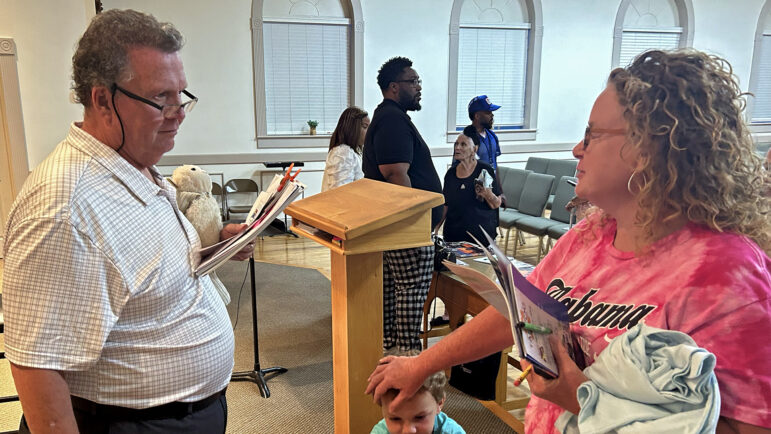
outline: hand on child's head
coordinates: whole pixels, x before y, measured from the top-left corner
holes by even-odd
[[[423,434],[422,433],[430,434],[433,430],[436,416],[441,410],[441,404],[437,402],[428,390],[422,388],[412,397],[403,401],[395,408],[391,408],[391,403],[398,393],[398,391],[393,389],[385,393],[381,400],[383,416],[390,434],[413,433]]]

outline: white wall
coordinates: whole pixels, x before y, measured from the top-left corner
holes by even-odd
[[[187,43],[182,54],[191,91],[202,100],[180,131],[175,149],[168,155],[195,161],[198,154],[240,154],[250,161],[302,159],[308,163],[303,175],[315,193],[323,164],[324,149],[257,149],[255,139],[250,17],[252,0],[221,0],[215,3],[198,0],[104,0],[105,7],[130,7],[152,13],[162,20],[171,21],[186,35]],[[580,139],[594,99],[602,89],[611,67],[613,31],[619,0],[542,0],[543,42],[537,140],[530,142],[505,142],[502,162],[517,166],[546,144],[563,144],[547,156],[568,158],[570,145]],[[62,137],[70,121],[81,117],[81,108],[67,103],[72,47],[85,27],[88,0],[49,0],[43,1],[5,0],[0,22],[0,36],[14,37],[19,49],[19,69],[30,164],[36,166]],[[438,171],[443,174],[451,151],[445,136],[447,106],[449,22],[452,0],[361,0],[364,23],[364,108],[371,112],[382,98],[376,83],[377,70],[387,58],[397,55],[410,57],[423,81],[423,109],[410,115],[433,151]],[[748,86],[755,28],[764,0],[694,0],[694,47],[724,56],[731,62],[744,90]],[[226,171],[226,177],[255,176],[255,165],[211,165],[209,171]],[[181,162],[170,158],[171,165]]]
[[[122,9],[129,8],[152,13],[158,20],[172,22],[185,36],[186,44],[181,52],[190,91],[200,99],[196,108],[187,118],[178,135],[173,153],[178,154],[245,153],[255,151],[254,104],[252,76],[251,35],[250,25],[251,2],[247,0],[189,1],[179,0],[167,1],[145,0],[104,0],[104,9],[118,8]]]
[[[695,48],[723,57],[730,62],[743,90],[748,89],[753,52],[754,38],[758,23],[758,19],[765,0],[716,1],[721,7],[713,7],[705,5],[703,1],[695,0],[694,4],[695,14],[695,27],[693,44]]]
[[[3,0],[0,4],[0,37],[13,37],[17,50],[17,65],[30,169],[37,165],[62,139],[72,121],[82,118],[82,107],[69,102],[71,74],[71,60],[74,44],[86,25],[88,12],[83,0],[43,0],[39,1],[19,0]]]
[[[376,81],[377,72],[384,62],[393,56],[404,56],[413,60],[413,67],[423,80],[421,105],[423,110],[409,113],[424,139],[431,146],[445,145],[448,78],[447,64],[448,54],[450,13],[452,5],[452,0],[386,1],[362,0],[362,6],[365,23],[364,42],[364,108],[371,113],[382,100],[382,95]]]
[[[579,2],[564,1],[556,3],[543,0],[543,41],[538,122],[538,140],[546,142],[574,142],[579,140],[583,134],[594,99],[604,87],[611,65],[612,37],[618,2],[603,0],[586,0]],[[577,21],[581,21],[583,25],[577,25]]]

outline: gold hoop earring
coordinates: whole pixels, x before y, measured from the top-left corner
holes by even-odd
[[[630,175],[630,176],[628,180],[627,187],[629,193],[634,195],[635,194],[632,190],[631,183],[634,176],[639,172],[635,171]],[[644,173],[641,173],[643,178],[643,186],[645,186],[648,182],[646,177],[645,177]]]

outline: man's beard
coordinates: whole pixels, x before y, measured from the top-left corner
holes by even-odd
[[[410,111],[419,111],[421,108],[419,101],[417,99],[418,94],[411,96],[405,92],[400,92],[399,97],[399,103],[405,110]]]
[[[484,126],[482,127],[489,130],[492,129],[493,125],[493,120],[488,121],[490,122],[485,122],[481,123],[481,126]]]

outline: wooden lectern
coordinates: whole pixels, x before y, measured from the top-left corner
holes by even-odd
[[[431,245],[431,209],[445,202],[441,194],[365,179],[294,202],[284,212],[293,218],[291,231],[328,247],[331,252],[331,285],[333,353],[334,409],[335,432],[339,434],[368,432],[382,417],[380,409],[364,392],[369,374],[373,371],[383,353],[383,334],[382,251]]]

